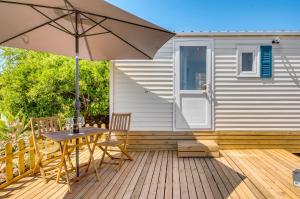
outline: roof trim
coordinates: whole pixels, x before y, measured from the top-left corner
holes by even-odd
[[[208,32],[176,32],[176,36],[178,37],[185,36],[300,36],[300,31],[220,31],[218,32],[210,31]]]

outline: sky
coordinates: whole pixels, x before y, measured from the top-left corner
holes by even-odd
[[[300,0],[106,0],[109,2],[144,19],[161,26],[171,31],[181,32],[200,31],[257,31],[261,30],[265,31],[282,30],[300,30]]]

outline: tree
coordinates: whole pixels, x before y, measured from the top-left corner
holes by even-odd
[[[1,67],[0,78],[0,112],[9,112],[15,115],[21,111],[27,118],[34,117],[41,117],[54,115],[58,115],[64,117],[72,117],[74,113],[74,89],[75,63],[74,59],[41,52],[37,52],[19,49],[7,48],[3,48],[0,52],[0,59],[5,60]],[[95,62],[80,60],[80,91],[81,113],[86,119],[93,118],[97,120],[108,116],[109,106],[109,63],[104,61],[100,62]]]

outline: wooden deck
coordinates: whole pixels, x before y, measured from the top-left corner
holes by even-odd
[[[297,188],[292,185],[292,171],[297,168],[300,168],[300,158],[282,149],[268,149],[262,150],[249,149],[247,150],[225,150],[221,151],[222,157],[218,158],[177,158],[176,151],[156,151],[132,152],[135,161],[130,162],[126,162],[118,172],[108,165],[104,167],[100,170],[101,180],[96,183],[95,176],[92,172],[78,182],[72,184],[73,194],[68,193],[66,184],[62,181],[57,185],[52,178],[46,185],[43,181],[40,176],[28,176],[0,191],[0,198],[143,198],[234,198],[300,198],[300,188]],[[87,158],[85,150],[81,155],[82,161]],[[98,150],[95,156],[98,160],[101,154]]]

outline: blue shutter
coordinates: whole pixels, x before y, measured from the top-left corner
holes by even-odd
[[[271,78],[272,76],[272,46],[261,46],[260,49],[261,56],[260,59],[260,77],[263,78]]]

